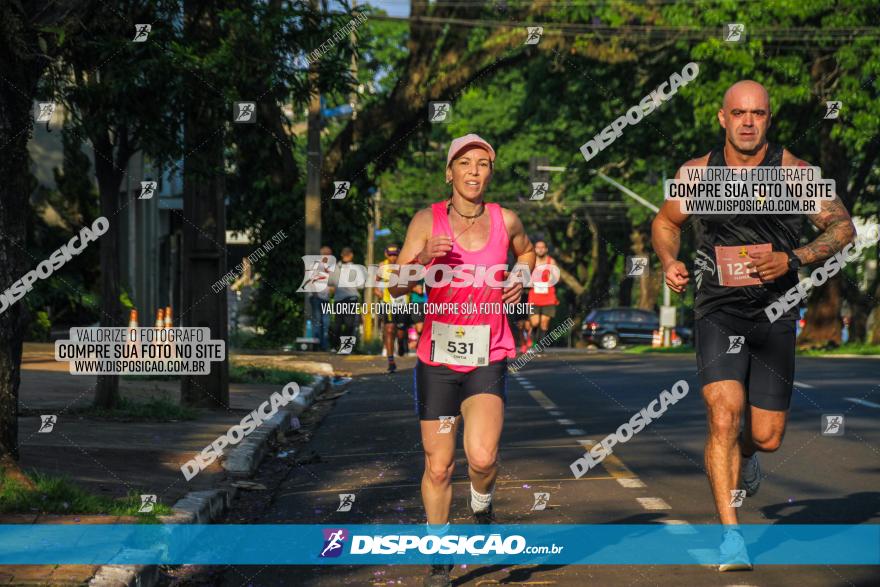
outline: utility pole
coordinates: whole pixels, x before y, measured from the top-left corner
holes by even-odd
[[[357,83],[358,77],[358,71],[356,45],[356,35],[354,29],[350,32],[350,40],[352,48],[351,63],[350,69],[351,71],[352,77]],[[353,121],[357,119],[357,107],[358,89],[359,85],[356,83],[355,88],[351,93],[349,98],[352,111],[351,116]],[[356,12],[357,0],[352,0],[351,4],[352,8],[352,12]],[[353,150],[357,147],[353,144],[352,148]]]
[[[373,213],[368,227],[366,263],[368,269],[374,264],[375,252],[375,239],[376,231],[381,225],[381,190],[377,189],[373,198]],[[365,340],[371,340],[373,336],[375,317],[372,313],[365,314],[364,332]],[[373,301],[373,288],[365,285],[365,302],[368,309]]]
[[[307,181],[305,199],[305,247],[304,251],[306,255],[318,255],[321,244],[321,196],[320,192],[322,157],[320,140],[321,122],[321,110],[319,86],[319,76],[317,63],[313,61],[309,64],[308,87],[310,96],[309,101],[307,124]],[[310,7],[317,14],[319,10],[318,0],[310,0]],[[305,315],[307,319],[311,317],[311,303],[305,303]],[[305,335],[305,319],[303,325]]]

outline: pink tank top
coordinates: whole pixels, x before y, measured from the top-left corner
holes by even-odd
[[[468,313],[446,314],[426,313],[423,329],[418,345],[417,354],[419,360],[429,365],[441,364],[431,361],[431,331],[433,322],[460,325],[490,325],[489,363],[516,356],[513,337],[506,315],[503,311],[490,313]],[[490,216],[490,233],[486,245],[477,251],[465,250],[453,237],[453,249],[444,256],[435,259],[431,265],[445,264],[451,267],[463,264],[488,267],[507,263],[509,238],[500,206],[495,203],[486,203],[486,209]],[[484,284],[480,287],[455,287],[447,286],[428,288],[428,304],[444,304],[470,305],[493,304],[487,307],[498,308],[502,303],[503,288]],[[454,237],[448,218],[447,208],[448,200],[432,204],[433,224],[432,234]],[[472,366],[444,365],[450,369],[459,372],[468,372],[478,368]],[[500,271],[494,276],[497,282],[504,281],[504,274]]]

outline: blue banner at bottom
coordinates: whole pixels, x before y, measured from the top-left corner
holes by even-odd
[[[90,525],[0,525],[0,564],[235,564],[239,565],[392,564],[475,564],[690,565],[715,565],[722,561],[719,554],[725,527],[718,525],[451,525],[443,535],[430,534],[425,525]],[[774,525],[743,525],[739,527],[750,561],[757,565],[880,565],[880,525]]]

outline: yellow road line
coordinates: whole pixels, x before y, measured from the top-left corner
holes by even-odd
[[[644,485],[632,471],[612,452],[604,458],[601,464],[610,475],[616,479],[620,480],[622,486],[631,488],[644,487]],[[592,440],[579,440],[578,442],[588,451],[597,443]]]
[[[541,391],[537,389],[528,390],[529,393],[537,403],[546,409],[556,409],[556,404],[548,397]]]

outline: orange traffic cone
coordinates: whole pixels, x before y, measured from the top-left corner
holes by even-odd
[[[130,312],[129,325],[129,329],[138,329],[138,313],[136,309],[131,309]],[[129,347],[135,345],[138,337],[137,333],[132,334],[130,331],[125,331],[126,342]]]
[[[173,328],[172,311],[171,306],[166,306],[165,310],[164,325],[165,328]]]
[[[161,351],[159,350],[164,344],[159,339],[158,334],[154,335],[151,349],[154,353],[151,362],[156,363],[161,362],[160,356]],[[154,325],[155,330],[164,328],[164,310],[160,308],[156,312],[156,317]]]

